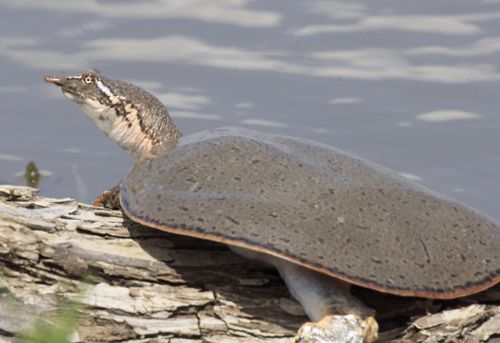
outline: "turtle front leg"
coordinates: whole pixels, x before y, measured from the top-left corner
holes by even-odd
[[[120,185],[118,184],[110,189],[105,191],[94,200],[93,206],[98,207],[103,207],[111,209],[120,210],[121,206],[119,197],[120,193]]]
[[[374,311],[350,294],[350,285],[328,276],[276,258],[273,263],[279,271],[291,293],[302,305],[306,313],[313,322],[304,324],[298,332],[295,338],[295,343],[352,343],[373,342],[377,339],[378,325],[374,318]]]

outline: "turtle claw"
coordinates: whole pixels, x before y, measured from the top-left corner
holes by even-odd
[[[114,187],[110,189],[105,191],[94,200],[93,206],[96,207],[103,207],[111,209],[120,210],[121,206],[119,198],[119,186],[114,186]]]
[[[294,340],[295,343],[370,343],[377,340],[378,324],[372,316],[365,319],[354,315],[330,315],[325,317],[318,322],[313,322],[305,323],[299,330]]]

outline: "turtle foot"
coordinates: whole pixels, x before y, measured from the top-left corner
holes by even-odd
[[[318,322],[306,323],[300,328],[294,340],[295,343],[370,343],[377,340],[378,324],[372,316],[365,319],[355,315],[330,315],[325,317]]]
[[[94,200],[93,206],[98,207],[103,207],[111,209],[120,210],[121,206],[119,198],[119,194],[120,190],[119,185],[117,185],[110,189],[105,191]]]

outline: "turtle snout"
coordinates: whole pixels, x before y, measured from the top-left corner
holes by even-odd
[[[55,84],[57,86],[63,86],[64,82],[64,78],[58,77],[48,76],[44,76],[44,81],[47,83]]]

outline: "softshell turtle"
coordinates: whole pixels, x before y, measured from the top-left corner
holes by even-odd
[[[376,164],[328,146],[305,140],[232,128],[217,129],[183,137],[159,100],[138,87],[122,81],[110,79],[91,69],[79,76],[45,77],[45,81],[59,86],[66,97],[77,103],[102,131],[136,159],[133,169],[120,185],[120,202],[125,213],[134,221],[168,232],[226,243],[240,254],[270,263],[277,268],[294,297],[301,303],[308,316],[315,322],[303,326],[296,338],[315,337],[317,342],[368,342],[376,339],[377,327],[372,311],[348,292],[352,284],[395,295],[447,299],[474,294],[497,284],[500,278],[500,227],[496,221],[410,181]]]

